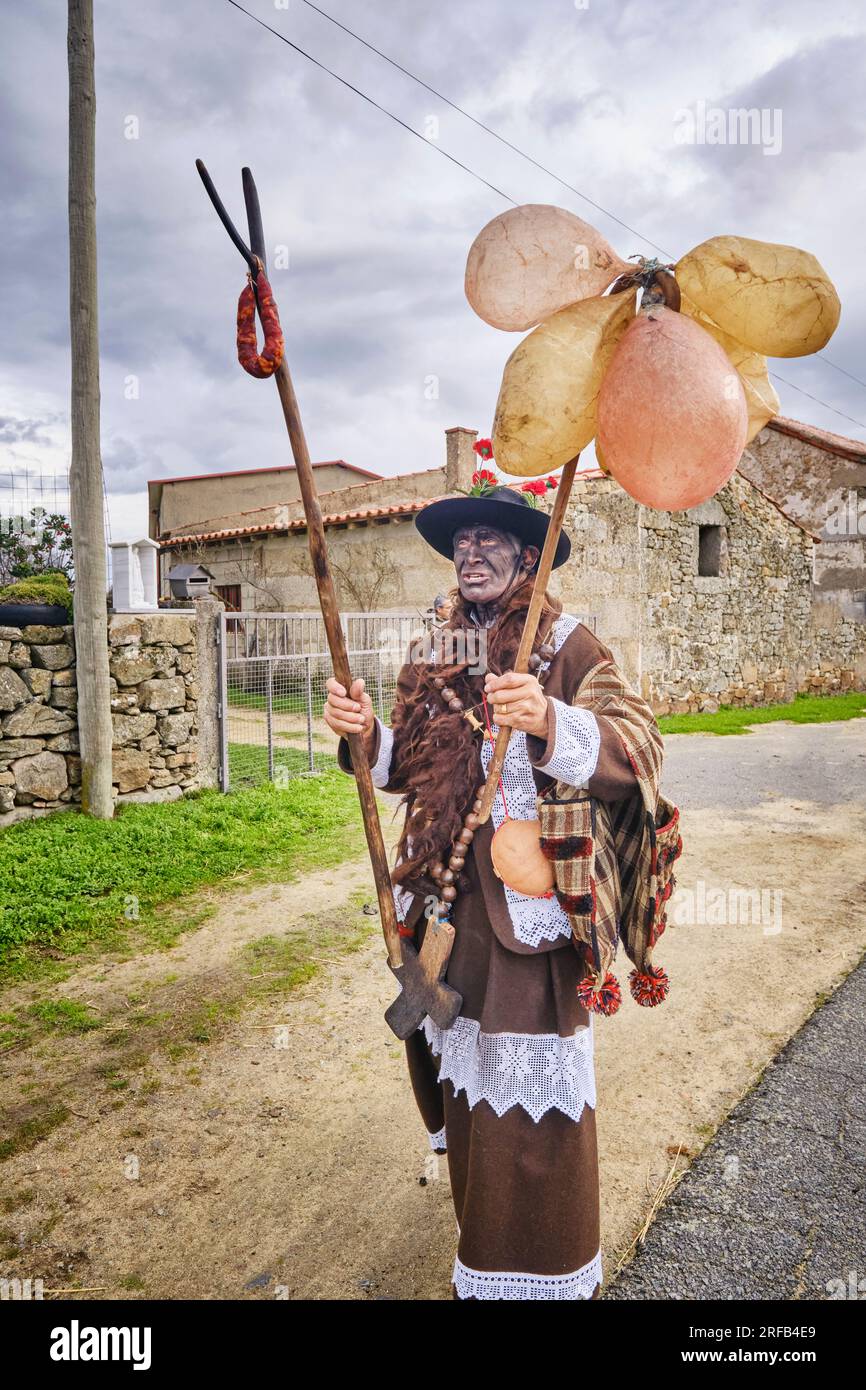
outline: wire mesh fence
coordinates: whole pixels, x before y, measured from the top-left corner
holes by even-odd
[[[284,785],[291,777],[317,775],[336,767],[337,738],[324,722],[325,682],[333,671],[321,618],[315,615],[223,613],[221,624],[221,727],[222,737],[221,784],[224,790],[253,786],[269,781]],[[387,724],[395,701],[397,676],[414,642],[423,637],[430,627],[415,614],[345,614],[341,618],[347,636],[365,640],[357,645],[347,640],[349,665],[354,677],[363,677],[376,714]],[[594,629],[594,618],[582,619]]]
[[[222,785],[224,789],[256,785],[268,780],[281,784],[293,776],[316,775],[336,766],[337,739],[324,723],[325,682],[332,673],[332,662],[325,643],[322,619],[314,615],[222,614]],[[363,678],[376,713],[387,723],[396,697],[396,679],[413,639],[425,632],[424,622],[415,615],[346,615],[342,617],[352,676]],[[367,639],[367,645],[352,645],[351,637]]]

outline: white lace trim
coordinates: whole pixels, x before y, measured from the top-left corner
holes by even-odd
[[[548,1110],[556,1107],[577,1123],[585,1106],[596,1107],[592,1022],[568,1038],[557,1034],[481,1033],[479,1022],[459,1016],[448,1030],[443,1031],[427,1016],[421,1026],[434,1055],[441,1056],[438,1081],[451,1080],[455,1097],[464,1089],[470,1110],[481,1099],[487,1100],[498,1117],[517,1104],[523,1107],[536,1123]]]
[[[556,898],[546,899],[524,895],[503,884],[504,892],[516,939],[524,945],[538,946],[542,940],[551,941],[572,935],[570,921]],[[502,779],[510,818],[517,820],[538,820],[536,801],[538,794],[527,749],[525,731],[513,731],[510,739],[502,772]],[[555,622],[551,632],[551,644],[557,653],[581,620],[563,613]],[[497,830],[505,819],[501,792],[497,791],[490,816]],[[486,777],[493,751],[493,744],[485,738],[481,746],[481,760]],[[546,670],[550,663],[545,661],[538,670]],[[495,737],[498,727],[494,721],[491,726]]]
[[[548,775],[574,787],[583,788],[596,769],[600,748],[601,734],[595,715],[590,711],[577,706],[572,706],[554,697],[550,697],[554,709],[555,721],[554,751],[546,763],[537,765]]]
[[[390,776],[390,766],[392,757],[394,741],[394,734],[392,728],[385,725],[377,716],[376,721],[380,728],[381,735],[380,750],[376,761],[371,768],[371,775],[374,786],[381,789],[386,786]]]
[[[602,1276],[601,1251],[589,1263],[576,1271],[562,1275],[541,1275],[526,1273],[478,1271],[468,1268],[456,1257],[452,1279],[459,1298],[475,1298],[479,1300],[571,1300],[590,1299]]]
[[[431,1150],[440,1150],[446,1148],[446,1131],[444,1125],[438,1132],[434,1133],[427,1132]]]

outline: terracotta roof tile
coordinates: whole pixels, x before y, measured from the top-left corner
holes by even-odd
[[[160,547],[165,550],[187,543],[211,542],[277,532],[296,532],[306,529],[306,519],[302,516],[291,520],[287,525],[274,522],[255,523],[244,526],[179,534],[160,540]],[[351,521],[366,521],[389,516],[409,516],[440,497],[462,495],[457,493],[440,493],[433,497],[411,499],[404,502],[324,513],[322,518],[324,526],[344,524]],[[604,479],[607,475],[596,467],[576,471],[576,478],[586,480]],[[519,480],[506,484],[517,490],[523,485]],[[322,494],[323,500],[329,494]]]
[[[306,529],[307,524],[305,516],[291,520],[287,525],[274,522],[254,524],[247,526],[184,534],[162,539],[159,544],[162,549],[170,549],[186,542],[203,542],[276,532],[292,532]],[[421,498],[404,502],[323,514],[322,520],[325,526],[346,523],[353,520],[367,520],[391,516],[410,515],[438,498]]]
[[[857,461],[866,461],[866,443],[827,431],[806,423],[785,417],[777,416],[767,422],[767,427],[812,444],[829,452]]]

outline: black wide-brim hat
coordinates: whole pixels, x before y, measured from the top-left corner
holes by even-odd
[[[430,503],[419,511],[415,518],[415,527],[427,542],[440,554],[453,561],[453,535],[461,527],[471,525],[487,525],[515,535],[525,544],[531,544],[542,550],[551,519],[545,510],[532,506],[524,492],[502,484],[482,496],[445,497]],[[567,562],[572,545],[564,530],[558,540],[552,568],[556,568]]]

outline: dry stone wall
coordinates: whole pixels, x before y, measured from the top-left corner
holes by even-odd
[[[595,614],[597,635],[611,650],[627,676],[661,714],[715,710],[721,705],[755,705],[790,700],[797,692],[824,693],[866,688],[866,625],[852,621],[835,601],[823,598],[813,583],[814,539],[737,472],[712,500],[685,512],[671,513],[638,506],[609,479],[576,480],[565,525],[572,539],[572,558],[553,576],[552,587],[570,612]],[[718,528],[719,574],[700,574],[700,528]]]
[[[210,605],[207,612],[163,611],[152,614],[110,614],[107,626],[114,733],[113,781],[119,801],[174,799],[189,790],[216,783],[215,751],[218,744],[209,727],[216,722],[216,701],[210,700],[203,721],[208,730],[206,759],[201,760],[199,701],[202,658],[209,663],[215,653],[209,628],[215,617]],[[0,828],[27,817],[70,807],[81,799],[81,772],[78,736],[74,632],[71,626],[30,626],[18,628],[0,626]],[[213,690],[213,673],[208,669],[206,687]]]

